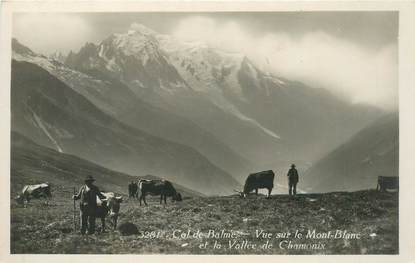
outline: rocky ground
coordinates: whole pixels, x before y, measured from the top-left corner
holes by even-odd
[[[373,190],[346,193],[306,194],[291,198],[285,195],[275,195],[270,199],[254,195],[242,200],[238,196],[220,197],[188,197],[182,202],[159,205],[158,199],[150,199],[149,206],[140,206],[136,200],[125,200],[122,204],[119,223],[131,222],[137,226],[140,234],[130,235],[122,235],[117,229],[88,236],[82,236],[73,230],[73,202],[69,199],[72,193],[70,189],[60,189],[60,194],[54,193],[54,197],[47,205],[44,200],[36,200],[24,207],[11,200],[11,253],[95,253],[122,254],[126,253],[139,254],[301,254],[398,254],[398,193],[380,193]],[[97,220],[98,229],[101,223]]]

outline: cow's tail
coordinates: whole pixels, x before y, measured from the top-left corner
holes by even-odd
[[[139,180],[137,186],[138,184],[137,194],[137,198],[140,198],[142,194],[142,185],[144,180],[141,179]]]

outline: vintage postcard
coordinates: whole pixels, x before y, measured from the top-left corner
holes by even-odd
[[[411,76],[410,16],[414,14],[407,3],[328,5],[316,3],[185,3],[104,3],[94,2],[32,3],[4,2],[3,6],[2,43],[3,109],[5,166],[3,210],[9,210],[3,248],[4,260],[35,259],[39,255],[99,254],[103,260],[113,260],[105,254],[128,255],[132,257],[157,255],[146,260],[167,260],[162,255],[169,255],[169,260],[182,260],[177,255],[208,256],[216,260],[218,255],[229,255],[224,260],[248,261],[251,256],[271,255],[288,261],[299,260],[298,255],[314,255],[310,261],[333,260],[332,255],[346,255],[359,261],[414,262],[413,252],[408,249],[413,243],[414,230],[410,166],[411,101],[410,83]]]

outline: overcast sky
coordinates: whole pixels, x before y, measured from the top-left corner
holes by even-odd
[[[342,94],[354,102],[368,103],[390,109],[396,109],[398,101],[398,12],[257,12],[253,13],[245,12],[241,13],[63,13],[56,14],[44,13],[32,14],[26,13],[14,14],[13,36],[36,52],[48,54],[56,50],[66,53],[70,50],[76,51],[87,42],[98,43],[112,33],[122,33],[127,31],[130,23],[140,23],[160,33],[173,35],[182,40],[207,42],[211,46],[231,51],[244,53],[262,69],[284,77],[299,80],[314,86],[327,88],[338,94]]]

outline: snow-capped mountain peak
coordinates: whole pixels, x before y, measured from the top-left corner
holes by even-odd
[[[63,53],[59,51],[55,51],[48,56],[48,57],[53,60],[60,62],[60,63],[64,63],[66,59],[66,55]]]
[[[158,33],[147,27],[141,24],[137,23],[132,23],[134,24],[131,24],[129,29],[128,32],[129,33],[133,34],[134,33],[139,33],[145,35],[154,35],[152,36],[158,35]]]

